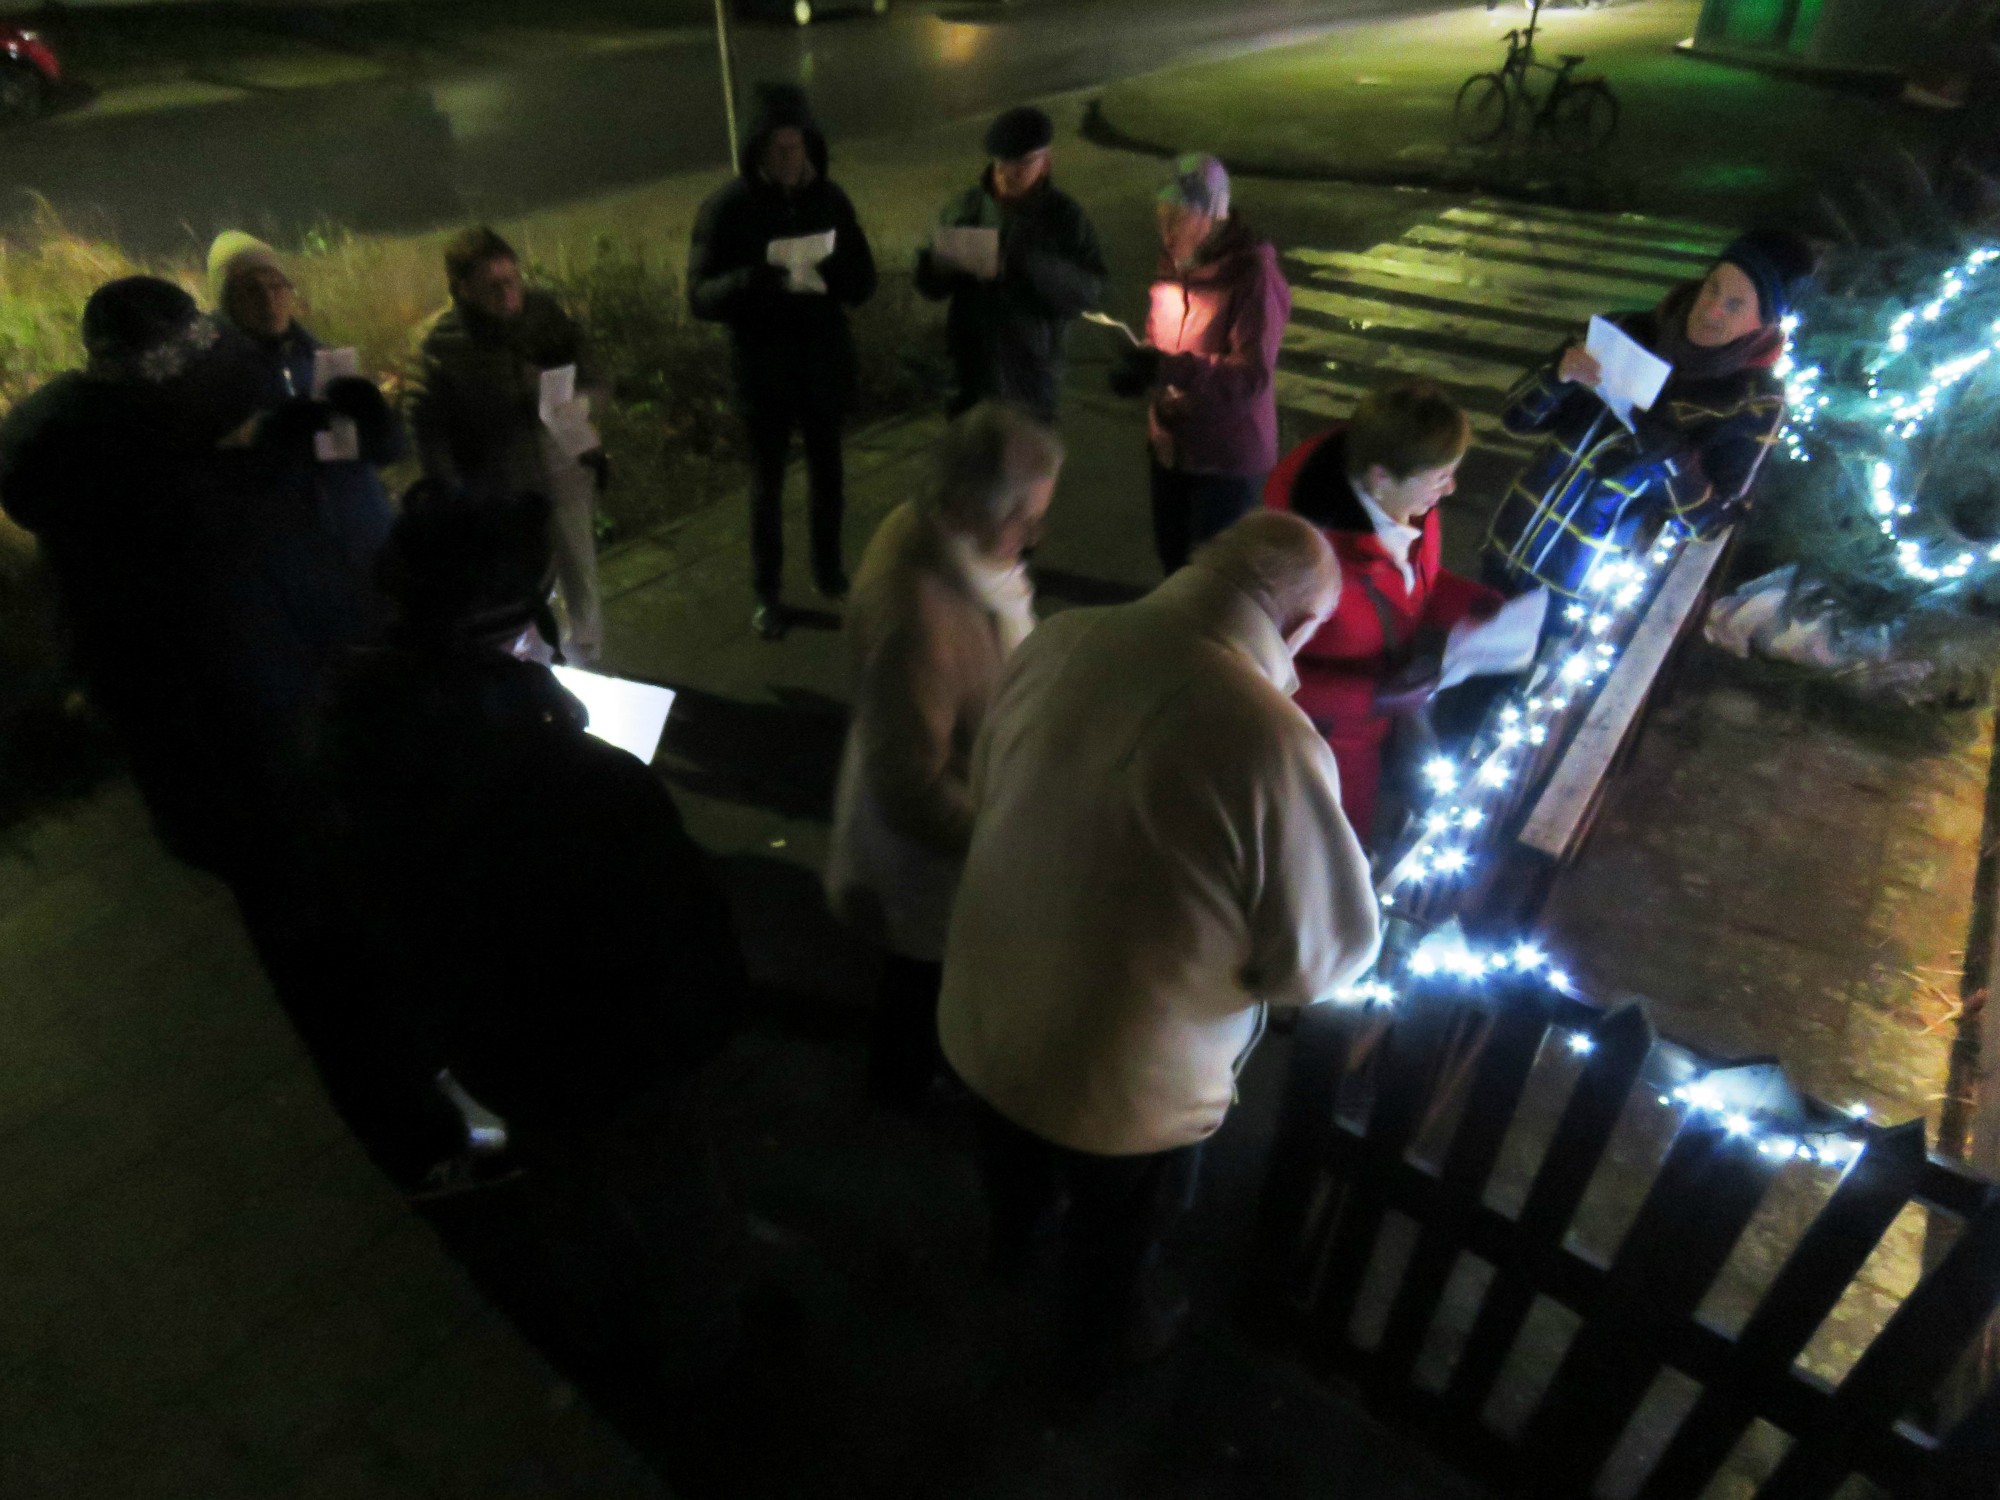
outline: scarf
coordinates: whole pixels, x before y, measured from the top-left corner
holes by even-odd
[[[954,534],[947,538],[948,552],[957,570],[979,604],[993,617],[1000,641],[1003,659],[1012,655],[1033,630],[1036,622],[1033,610],[1033,589],[1025,563],[1000,564],[980,553],[970,538]]]
[[[1700,281],[1679,284],[1668,292],[1654,313],[1657,325],[1653,351],[1673,365],[1672,381],[1699,381],[1726,377],[1751,368],[1771,366],[1783,351],[1785,336],[1782,328],[1773,322],[1720,347],[1698,347],[1687,338],[1687,318],[1700,292]]]

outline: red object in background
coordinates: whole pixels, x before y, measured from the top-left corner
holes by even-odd
[[[0,122],[37,117],[46,108],[61,77],[60,62],[45,38],[33,30],[0,24]]]

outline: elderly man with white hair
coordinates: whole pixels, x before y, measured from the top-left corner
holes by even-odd
[[[870,1090],[881,1102],[904,1107],[920,1105],[942,1075],[935,1022],[943,947],[957,876],[972,834],[971,754],[1008,658],[1034,627],[1032,591],[1021,555],[1039,535],[1064,459],[1061,440],[1023,407],[988,401],[955,420],[941,442],[935,488],[891,513],[875,533],[857,576],[846,619],[854,666],[855,708],[840,776],[826,886],[833,909],[884,950],[869,1073]]]
[[[1222,1123],[1269,1009],[1308,1006],[1363,973],[1378,952],[1378,913],[1364,853],[1341,811],[1337,768],[1325,742],[1293,702],[1293,657],[1334,609],[1341,581],[1333,551],[1313,526],[1290,514],[1260,511],[1236,523],[1147,597],[1126,605],[1069,611],[1046,623],[1020,653],[990,713],[973,764],[976,822],[947,945],[939,1028],[945,1056],[973,1094],[996,1269],[1018,1269],[1064,1213],[1065,1325],[1077,1353],[1095,1367],[1148,1359],[1175,1341],[1187,1307],[1157,1276],[1162,1238],[1191,1203],[1201,1145]]]

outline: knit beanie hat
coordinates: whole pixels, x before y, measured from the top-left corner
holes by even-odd
[[[213,304],[221,307],[229,280],[242,273],[252,269],[269,269],[289,278],[275,250],[269,245],[242,231],[230,230],[218,235],[211,245],[207,260],[207,271]]]
[[[139,382],[162,385],[180,375],[198,354],[215,344],[218,332],[185,289],[157,277],[133,276],[107,283],[91,295],[84,309],[81,331],[86,353],[86,374],[93,379],[114,383]]]
[[[1773,326],[1790,315],[1817,268],[1818,255],[1806,239],[1786,230],[1750,230],[1730,243],[1717,258],[1717,263],[1734,265],[1750,279],[1758,292],[1762,323]]]
[[[1054,124],[1049,115],[1034,106],[1019,106],[1008,110],[995,119],[985,137],[984,146],[989,157],[998,161],[1014,161],[1050,147],[1054,140]]]
[[[1226,218],[1229,212],[1231,197],[1230,181],[1226,168],[1216,157],[1191,152],[1176,159],[1173,180],[1159,194],[1160,201],[1180,206],[1193,212],[1217,218]]]

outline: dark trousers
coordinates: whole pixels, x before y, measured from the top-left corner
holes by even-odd
[[[989,1208],[993,1268],[1001,1275],[1018,1273],[1033,1264],[1038,1242],[1051,1234],[1061,1238],[1064,1328],[1077,1350],[1092,1352],[1115,1340],[1141,1306],[1148,1279],[1161,1262],[1163,1241],[1192,1205],[1200,1160],[1200,1145],[1136,1156],[1106,1156],[1063,1148],[1013,1123],[974,1095],[973,1103],[977,1155]]]
[[[919,1102],[928,1086],[942,1073],[943,1059],[938,1038],[938,1007],[943,965],[884,953],[870,1038],[868,1085],[871,1095],[888,1104],[907,1105]]]
[[[753,586],[759,599],[774,601],[781,595],[783,567],[783,490],[794,430],[802,435],[809,486],[809,517],[813,570],[816,581],[827,584],[843,579],[842,534],[844,515],[844,470],[842,448],[842,417],[839,409],[803,402],[763,405],[747,414],[747,424],[752,460],[751,511]]]
[[[1193,550],[1257,507],[1261,500],[1266,476],[1229,476],[1186,473],[1164,468],[1155,460],[1151,465],[1151,511],[1156,551],[1164,573],[1171,574],[1184,566]]]

